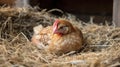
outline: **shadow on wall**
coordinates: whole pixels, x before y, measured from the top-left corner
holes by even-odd
[[[12,6],[20,7],[29,6],[29,4],[32,6],[39,6],[39,7],[44,9],[44,8],[49,10],[50,9],[57,8],[63,10],[65,12],[71,13],[74,14],[79,18],[86,22],[87,22],[91,19],[90,18],[91,15],[105,17],[102,19],[106,20],[105,16],[106,18],[107,16],[107,20],[110,16],[111,17],[110,20],[111,22],[112,14],[113,0],[28,0],[30,1],[26,0],[0,0],[0,3],[1,5],[6,4]],[[89,17],[88,19],[86,18]]]
[[[112,15],[112,12],[113,0],[0,0],[0,4],[15,5],[15,4],[19,6],[23,6],[29,4],[32,6],[39,6],[41,8],[46,8],[48,9],[57,8],[70,13],[79,14],[91,14],[106,15]]]
[[[85,22],[89,22],[91,21],[90,17],[93,16],[94,16],[93,22],[98,23],[103,23],[103,25],[106,21],[108,22],[112,22],[112,16],[113,4],[113,0],[98,0],[100,1],[96,0],[30,0],[30,4],[33,6],[37,5],[38,6],[42,8],[53,9],[53,8],[57,8],[63,10],[65,12],[71,13],[77,16],[81,20]]]

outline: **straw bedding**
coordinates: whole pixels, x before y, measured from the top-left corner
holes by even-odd
[[[81,29],[84,35],[85,41],[85,45],[87,45],[83,47],[84,49],[80,52],[76,53],[72,52],[60,56],[49,54],[43,50],[41,50],[31,43],[30,39],[33,34],[33,27],[38,25],[40,24],[44,26],[45,27],[53,24],[54,19],[58,18],[57,16],[50,14],[50,11],[43,10],[39,11],[33,9],[17,8],[12,8],[6,7],[8,8],[2,8],[1,6],[0,11],[0,67],[43,67],[86,67],[115,67],[120,66],[120,28],[113,25],[107,25],[109,24],[103,25],[98,25],[92,22],[90,23],[86,23],[79,20],[75,18],[76,17],[70,14],[68,14],[64,15],[60,18],[68,20]]]

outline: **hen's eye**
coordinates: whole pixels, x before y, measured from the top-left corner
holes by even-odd
[[[60,28],[60,29],[64,29],[68,26],[63,26],[61,27]]]
[[[63,29],[65,27],[60,27],[60,29]]]

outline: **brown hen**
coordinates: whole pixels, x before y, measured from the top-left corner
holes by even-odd
[[[36,34],[33,35],[32,39],[32,43],[37,44],[35,45],[40,45],[41,48],[41,44],[43,49],[45,46],[46,48],[45,48],[47,51],[48,52],[58,54],[62,54],[72,51],[80,50],[82,48],[83,44],[83,35],[81,31],[76,27],[72,25],[69,21],[56,19],[53,25],[54,26],[49,26],[38,31],[37,32],[35,31],[36,29],[34,28],[34,31]],[[48,44],[47,46],[48,47],[46,47],[46,43],[47,44]],[[40,28],[39,26],[38,28]]]

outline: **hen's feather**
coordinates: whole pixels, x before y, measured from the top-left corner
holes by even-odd
[[[44,28],[40,25],[35,27],[34,27],[33,31],[34,29],[34,33],[32,39],[31,39],[33,44],[40,45],[42,45],[38,43],[42,42],[44,45],[48,45],[50,43],[50,39],[52,38],[49,38],[53,35],[51,34],[52,32],[51,28],[52,30],[52,26],[47,26],[49,27]]]

